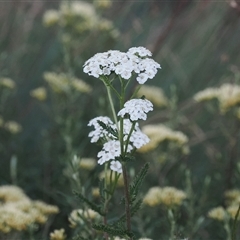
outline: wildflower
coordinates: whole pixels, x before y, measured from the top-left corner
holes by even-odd
[[[149,142],[149,139],[146,134],[145,134],[140,130],[139,125],[138,123],[135,123],[135,126],[129,139],[130,143],[136,148],[138,149]],[[124,140],[126,141],[130,133],[131,129],[133,125],[133,123],[128,119],[124,119],[123,122],[123,128]],[[120,123],[119,124],[120,126]]]
[[[218,98],[220,105],[221,112],[224,113],[232,107],[235,106],[240,103],[240,86],[239,86],[235,84],[223,84],[219,89],[219,94]]]
[[[57,24],[58,23],[60,19],[60,15],[58,11],[54,10],[50,10],[46,11],[43,17],[43,22],[46,27],[50,27]]]
[[[84,220],[94,220],[99,218],[101,216],[98,213],[91,209],[85,209],[87,210],[80,209],[76,209],[71,212],[69,217],[68,219],[70,223],[70,227],[74,228],[78,225],[76,224],[83,224],[84,222]]]
[[[158,107],[163,107],[168,105],[168,100],[165,95],[162,89],[158,87],[154,86],[146,85],[144,85],[138,90],[137,95],[138,97],[142,97],[143,95],[148,99],[155,105]]]
[[[3,203],[15,202],[23,200],[28,199],[28,198],[24,192],[23,191],[23,190],[16,186],[10,185],[3,185],[5,186],[0,186],[0,202]]]
[[[93,2],[96,7],[99,8],[104,9],[108,8],[112,5],[112,1],[110,0],[94,0],[94,2]]]
[[[178,146],[183,148],[186,147],[187,141],[188,143],[188,138],[186,135],[179,131],[174,131],[166,126],[162,124],[157,124],[155,125],[146,125],[142,128],[142,132],[147,135],[150,139],[149,143],[148,143],[142,147],[137,151],[142,152],[146,152],[150,151],[154,149],[162,142],[166,140],[166,141],[175,142]]]
[[[6,123],[5,121],[4,127],[6,130],[13,134],[16,134],[22,131],[22,126],[18,123],[14,121],[7,121]]]
[[[5,185],[0,187],[0,203],[1,201],[0,210],[0,231],[7,233],[13,231],[25,231],[29,227],[34,224],[44,224],[48,219],[50,215],[58,213],[59,209],[55,206],[46,204],[46,203],[39,201],[33,201],[19,188],[15,186],[11,186]]]
[[[232,219],[235,219],[239,208],[239,204],[237,205],[233,205],[228,207],[226,210]],[[240,220],[240,216],[238,214],[238,219],[236,220]]]
[[[55,230],[51,233],[50,234],[50,240],[65,240],[67,236],[66,237],[65,230],[66,229],[58,229],[60,230]]]
[[[152,207],[157,205],[161,203],[160,202],[161,188],[159,187],[153,187],[149,189],[147,193],[143,199],[143,203]]]
[[[112,73],[114,73],[122,78],[126,80],[130,79],[134,73],[138,74],[136,80],[141,84],[145,83],[149,78],[151,79],[157,74],[157,69],[161,68],[160,65],[153,60],[146,56],[151,56],[151,52],[143,47],[135,48],[130,48],[127,53],[125,53],[115,50],[110,50],[107,52],[102,53],[98,53],[85,62],[84,66],[83,71],[89,75],[98,78],[102,75],[108,76]]]
[[[158,187],[151,187],[148,192],[145,196],[143,200],[144,203],[150,206],[155,206],[161,204],[165,205],[167,207],[179,206],[182,204],[183,200],[187,198],[187,196],[184,192],[173,187],[166,187],[162,188]]]
[[[213,219],[220,221],[224,221],[224,220],[226,216],[226,212],[224,208],[222,207],[217,207],[215,208],[214,208],[208,212],[208,217],[212,218]]]
[[[238,189],[234,189],[226,191],[224,195],[225,195],[227,205],[230,205],[240,203],[240,190]]]
[[[47,82],[54,92],[59,93],[65,93],[69,91],[70,87],[69,81],[69,77],[65,74],[63,73],[59,74],[52,72],[45,72],[43,78],[44,76],[45,81]]]
[[[100,191],[98,187],[94,187],[93,189],[92,187],[92,193],[93,197],[97,197],[96,198],[100,196]]]
[[[180,206],[182,204],[183,200],[187,198],[187,196],[185,192],[181,190],[179,190],[173,187],[164,187],[161,192],[160,196],[160,200],[161,204],[162,204],[168,207],[177,206],[175,205]]]
[[[214,98],[218,98],[216,99],[218,100],[221,112],[224,113],[228,111],[231,108],[238,105],[240,102],[240,87],[239,85],[226,83],[226,84],[221,85],[219,88],[212,88],[206,89],[198,93],[194,96],[195,100],[199,102],[201,101],[210,100]]]
[[[83,81],[79,79],[73,79],[72,82],[71,81],[73,87],[78,91],[84,93],[90,93],[92,90],[91,86],[86,83]]]
[[[46,99],[47,95],[46,89],[44,87],[40,87],[38,88],[37,88],[31,91],[30,94],[30,95],[40,101],[44,101]]]
[[[118,112],[118,116],[124,117],[127,114],[129,114],[130,118],[132,121],[136,121],[140,119],[145,120],[146,120],[147,116],[146,113],[153,110],[153,106],[151,102],[146,99],[131,99],[124,104],[124,108],[122,109]]]
[[[122,164],[118,161],[111,161],[110,169],[113,171],[120,173],[122,173]]]
[[[91,170],[95,168],[96,164],[96,163],[95,159],[91,158],[83,158],[81,159],[79,164],[80,168],[88,170]]]
[[[211,100],[215,98],[218,98],[219,94],[219,90],[216,88],[208,88],[204,90],[199,92],[198,93],[194,95],[194,100],[198,102],[207,101]]]
[[[62,26],[66,27],[70,27],[74,30],[79,33],[81,33],[87,30],[92,30],[96,26],[98,21],[98,17],[96,12],[95,9],[92,4],[86,2],[80,1],[74,1],[69,3],[63,2],[62,3],[60,7],[61,23]]]
[[[101,150],[97,155],[99,159],[98,162],[101,165],[107,161],[112,160],[116,159],[115,158],[120,156],[121,152],[121,150],[120,141],[116,140],[112,140],[108,142],[106,142],[103,146],[102,152]]]
[[[16,85],[14,81],[12,79],[8,78],[1,78],[0,81],[0,86],[2,86],[10,89],[14,89]]]
[[[88,136],[91,137],[91,143],[96,142],[101,138],[103,138],[110,139],[108,138],[113,136],[99,124],[99,121],[110,127],[114,125],[110,118],[109,117],[105,117],[102,116],[98,117],[97,117],[89,121],[88,126],[92,126],[94,127],[94,131],[91,131]]]

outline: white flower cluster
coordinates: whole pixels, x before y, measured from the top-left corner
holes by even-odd
[[[99,124],[99,121],[103,122],[106,126],[111,127],[114,131],[118,127],[112,122],[110,118],[100,116],[102,117],[97,117],[93,119],[89,122],[88,126],[93,126],[94,130],[89,133],[89,137],[91,137],[91,142],[96,142],[101,139],[106,141],[103,146],[102,150],[97,155],[98,159],[98,163],[101,165],[106,162],[111,161],[110,168],[114,171],[121,173],[122,171],[122,166],[120,162],[115,160],[118,156],[119,158],[121,154],[121,145],[120,141],[116,139],[114,135],[110,133]],[[128,119],[123,119],[123,131],[124,151],[128,153],[132,151],[135,148],[139,149],[151,140],[141,131],[137,122],[133,123]],[[120,121],[118,125],[120,126]],[[130,132],[132,134],[129,136]]]
[[[153,105],[149,100],[145,99],[131,99],[124,104],[124,108],[122,109],[118,112],[118,116],[124,117],[126,113],[130,115],[130,119],[133,121],[140,120],[138,119],[146,120],[147,116],[146,113],[153,110]]]
[[[144,84],[148,79],[152,79],[156,74],[157,70],[161,68],[159,64],[152,59],[147,57],[152,55],[150,51],[143,47],[131,47],[126,53],[115,50],[111,50],[107,52],[102,53],[98,53],[85,62],[83,70],[86,73],[97,78],[102,75],[109,75],[112,73],[114,73],[122,78],[126,80],[130,79],[134,73],[138,74],[136,79],[140,84]]]
[[[103,127],[99,125],[99,121],[103,123],[108,126],[114,127],[114,125],[110,118],[105,116],[99,116],[89,121],[88,126],[93,126],[94,128],[94,130],[90,132],[88,136],[91,137],[91,141],[92,143],[96,142],[101,138],[106,138],[113,137],[107,130],[103,129]]]

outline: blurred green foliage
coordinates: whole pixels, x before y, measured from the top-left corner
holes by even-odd
[[[61,213],[52,224],[51,229],[60,228],[68,225],[67,218],[73,207],[77,207],[78,202],[74,197],[71,190],[77,187],[69,174],[69,165],[74,155],[96,158],[98,147],[91,144],[88,138],[89,129],[86,125],[90,119],[99,115],[110,115],[105,92],[99,81],[83,73],[82,66],[86,60],[94,54],[112,49],[123,51],[133,46],[143,46],[151,50],[156,61],[160,63],[162,68],[154,79],[149,81],[150,85],[161,87],[170,100],[170,107],[163,109],[157,108],[147,121],[148,124],[165,123],[174,129],[184,132],[189,138],[190,153],[186,156],[172,149],[166,144],[151,155],[138,153],[139,162],[133,164],[132,172],[138,170],[146,160],[150,162],[150,172],[142,189],[143,196],[149,187],[157,185],[161,186],[168,185],[188,190],[191,197],[186,207],[182,209],[177,221],[176,239],[188,238],[196,240],[205,239],[226,239],[223,225],[206,217],[209,209],[224,204],[224,191],[238,187],[240,183],[239,152],[239,122],[230,111],[225,116],[220,113],[216,102],[205,104],[194,102],[193,97],[195,93],[208,87],[217,87],[226,82],[239,84],[240,78],[240,3],[236,1],[199,1],[195,0],[163,1],[113,1],[110,8],[97,10],[98,14],[112,21],[119,34],[116,38],[95,29],[73,37],[72,29],[56,26],[46,27],[43,23],[44,13],[50,9],[59,9],[61,1],[38,1],[34,2],[12,1],[0,3],[0,78],[11,78],[17,86],[12,90],[0,86],[1,102],[0,115],[4,121],[15,121],[22,126],[22,131],[15,135],[0,126],[0,185],[16,184],[23,188],[32,199],[40,199],[59,206]],[[165,209],[153,209],[149,207],[146,211],[142,211],[134,221],[136,231],[147,235],[153,239],[167,239],[170,227]],[[65,73],[70,79],[74,77],[82,79],[94,89],[90,94],[77,92],[75,88],[57,95],[44,80],[44,72]],[[82,187],[98,186],[97,175],[103,170],[98,165],[94,171],[80,175]],[[47,100],[42,102],[30,96],[30,91],[43,85],[47,90]],[[17,159],[16,174],[12,173],[11,161],[14,155]],[[70,40],[64,42],[67,33]],[[131,92],[136,87],[132,83]],[[39,231],[37,236],[45,236]],[[165,159],[161,164],[160,157]]]

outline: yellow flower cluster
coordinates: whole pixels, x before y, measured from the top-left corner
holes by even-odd
[[[209,217],[216,220],[221,221],[223,221],[226,217],[226,212],[224,208],[220,206],[221,207],[217,207],[212,209],[208,212],[208,217]]]
[[[75,33],[82,33],[89,30],[93,30],[108,31],[113,38],[117,30],[113,26],[112,22],[100,17],[97,13],[95,8],[93,4],[83,1],[75,1],[67,2],[63,1],[60,6],[60,10],[50,10],[46,11],[43,18],[43,22],[46,27],[50,27],[56,25],[58,25],[67,29],[71,29]],[[104,1],[95,1],[95,6],[101,8],[105,8],[110,7],[112,1],[106,0]],[[108,24],[105,22],[108,21]]]
[[[35,89],[31,91],[30,90],[30,95],[34,98],[35,98],[40,101],[42,101],[46,100],[47,96],[47,92],[45,88],[44,87],[40,87]]]
[[[96,164],[97,164],[95,159],[91,158],[81,158],[79,164],[80,168],[87,170],[91,170],[95,168]]]
[[[48,219],[49,215],[55,214],[59,212],[59,210],[56,206],[50,205],[40,201],[33,201],[25,195],[25,193],[20,188],[16,186],[7,185],[0,187],[0,232],[6,233],[10,233],[12,231],[23,231],[27,229],[30,225],[35,224],[44,224]]]
[[[18,123],[14,121],[7,121],[3,126],[6,130],[13,134],[16,134],[22,131],[22,126]]]
[[[9,78],[0,78],[0,86],[2,86],[10,89],[14,89],[16,86],[15,82],[11,79]]]
[[[228,206],[231,205],[239,205],[240,203],[240,190],[238,189],[234,189],[226,191],[224,195],[225,197],[226,203]]]
[[[154,125],[145,125],[142,129],[143,133],[144,133],[150,138],[150,142],[145,145],[138,150],[140,152],[145,153],[143,152],[148,152],[157,148],[160,143],[164,141],[170,141],[174,142],[180,147],[186,147],[187,141],[188,143],[188,138],[186,135],[179,131],[174,131],[166,126],[162,124],[158,124]]]
[[[157,205],[161,204],[169,208],[171,208],[175,206],[180,206],[183,202],[183,200],[187,198],[187,196],[185,192],[181,190],[179,190],[173,187],[166,187],[162,188],[158,187],[151,187],[145,196],[143,200],[143,203],[147,205],[152,207]]]
[[[238,189],[233,189],[225,192],[225,194],[224,194],[227,207],[226,209],[220,206],[213,209],[208,212],[208,216],[213,219],[220,221],[224,221],[227,217],[228,216],[233,219],[235,219],[237,212],[239,208],[240,200],[240,190]],[[238,220],[240,220],[240,216],[239,215]]]
[[[100,216],[99,214],[91,209],[85,209],[87,210],[80,209],[76,209],[71,212],[69,217],[68,219],[70,223],[70,227],[73,228],[74,228],[79,224],[83,224],[84,222],[84,220],[94,220],[99,218]]]
[[[50,240],[65,240],[67,236],[66,237],[65,230],[66,229],[58,229],[60,230],[55,230],[51,233],[50,234]]]
[[[94,2],[93,2],[96,7],[98,8],[105,9],[111,7],[112,3],[112,1],[110,0],[94,0]]]
[[[76,78],[72,78],[63,73],[58,74],[53,72],[47,72],[45,73],[44,74],[44,78],[50,86],[54,92],[59,93],[68,93],[72,87],[76,90],[83,93],[90,93],[92,90],[91,86],[81,80]]]
[[[240,86],[235,84],[234,84],[227,83],[222,85],[218,88],[208,88],[202,91],[201,91],[194,96],[194,99],[198,102],[207,101],[211,100],[215,98],[218,100],[221,112],[224,113],[228,111],[231,108],[239,104],[240,102]]]
[[[155,106],[160,107],[164,107],[168,105],[168,100],[163,91],[161,88],[155,86],[145,85],[144,85],[138,90],[137,95],[138,97],[142,97],[143,95],[155,105]]]

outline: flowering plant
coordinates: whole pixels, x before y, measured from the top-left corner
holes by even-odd
[[[105,166],[105,174],[111,168],[110,183],[103,181],[102,188],[100,189],[103,205],[99,207],[93,204],[80,194],[76,194],[89,205],[94,210],[103,216],[103,224],[93,225],[96,230],[103,231],[106,239],[110,236],[117,236],[133,239],[134,235],[131,228],[131,217],[136,213],[140,206],[142,201],[137,198],[139,187],[147,173],[148,167],[147,163],[135,178],[131,184],[129,184],[128,171],[127,165],[134,157],[134,151],[140,148],[149,142],[149,138],[141,130],[139,126],[138,120],[147,120],[147,113],[153,110],[153,104],[143,96],[141,99],[134,99],[135,92],[130,98],[130,100],[126,101],[126,94],[127,88],[131,80],[135,77],[139,84],[144,84],[148,79],[152,79],[160,68],[160,65],[151,58],[151,52],[143,47],[132,47],[125,53],[118,51],[110,51],[96,54],[84,64],[84,72],[101,80],[107,89],[108,97],[114,121],[106,116],[99,116],[91,120],[88,125],[94,128],[89,134],[92,143],[98,142],[103,145],[102,150],[97,154],[99,164]],[[125,214],[109,225],[107,216],[109,203],[114,194],[115,189],[119,178],[123,173],[124,185],[124,191],[125,197],[123,201],[125,205]],[[115,94],[119,102],[119,111],[116,110],[112,93]],[[117,77],[120,82],[120,91],[115,85]]]

